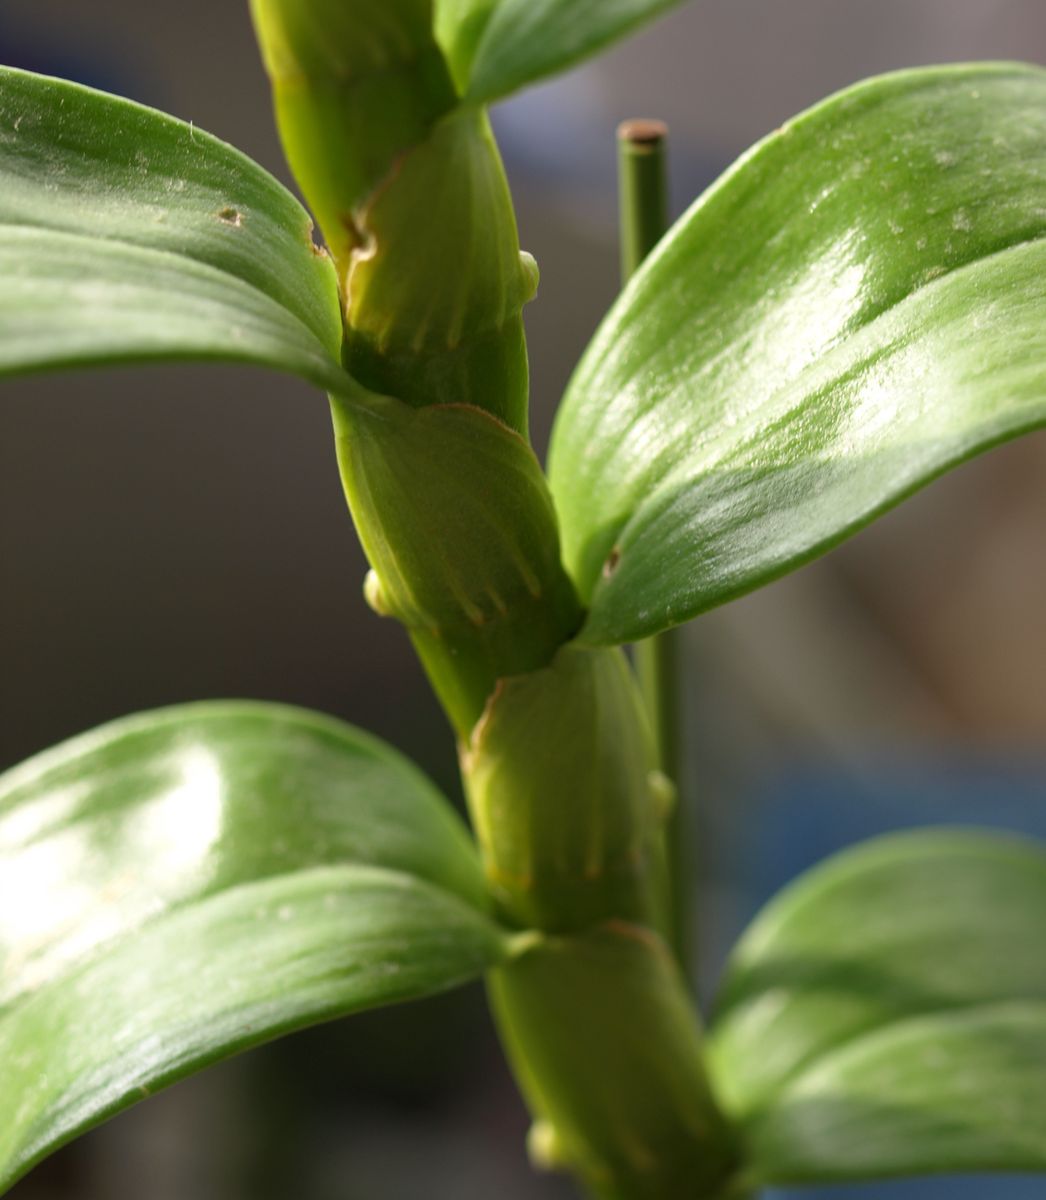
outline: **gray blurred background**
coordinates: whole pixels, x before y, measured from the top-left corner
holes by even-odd
[[[457,788],[452,740],[396,627],[370,616],[359,594],[365,568],[340,496],[324,399],[299,382],[235,368],[155,368],[5,382],[0,433],[0,769],[74,732],[128,711],[202,697],[252,695],[319,707],[376,731],[419,760],[453,795]],[[846,843],[891,827],[955,820],[1046,832],[1046,480],[1046,438],[1036,434],[963,468],[821,561],[687,629],[689,782],[702,803],[694,840],[701,860],[699,933],[703,988],[708,993],[725,950],[761,900],[805,866]],[[662,116],[671,124],[675,213],[750,143],[821,96],[861,77],[902,66],[977,58],[1046,59],[1046,5],[1040,0],[697,0],[598,61],[500,107],[495,118],[518,203],[522,242],[542,267],[541,295],[528,311],[535,437],[542,446],[569,370],[616,290],[613,127],[626,116]],[[572,1194],[561,1181],[530,1175],[521,1146],[527,1122],[500,1062],[477,990],[301,1034],[183,1083],[63,1152],[14,1189],[15,1200],[291,1200],[535,1200]],[[5,0],[0,8],[0,61],[78,79],[168,110],[234,143],[286,180],[243,1]],[[823,1189],[822,1198],[1042,1197],[1046,1179]]]

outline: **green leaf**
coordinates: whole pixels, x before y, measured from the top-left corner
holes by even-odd
[[[844,853],[808,874],[770,903],[743,937],[728,967],[712,1027],[711,1058],[721,1100],[743,1129],[752,1178],[761,1182],[814,1182],[954,1170],[1046,1169],[1046,958],[1041,951],[1046,933],[1046,847],[1018,838],[968,832],[924,831],[885,838]]]
[[[313,244],[310,219],[294,198],[258,165],[210,135],[151,109],[63,81],[0,67],[0,374],[71,365],[194,358],[254,363],[295,372],[330,390],[351,386],[339,366],[341,323],[333,265]]]
[[[628,286],[589,348],[568,390],[553,438],[549,477],[561,516],[566,561],[592,611],[581,638],[593,643],[619,642],[654,633],[768,581],[822,552],[949,467],[1046,419],[1046,71],[1019,66],[987,65],[930,69],[887,76],[847,90],[786,125],[753,150],[688,212]]]
[[[485,917],[481,872],[463,825],[425,778],[389,748],[332,719],[275,705],[229,703],[186,706],[121,720],[45,753],[0,777],[0,1051],[6,1074],[0,1097],[0,1190],[61,1143],[151,1091],[221,1057],[301,1025],[374,1005],[424,995],[468,979],[505,958],[505,936]]]
[[[0,1020],[0,1055],[5,1065],[4,1093],[0,1100],[0,1188],[9,1185],[45,1154],[81,1131],[197,1068],[291,1029],[372,1006],[420,996],[468,980],[505,957],[501,936],[482,916],[448,894],[403,874],[360,866],[319,868],[236,888],[153,922],[138,936],[41,989]]]
[[[460,89],[469,101],[488,103],[568,67],[627,34],[641,24],[679,4],[683,0],[436,0],[436,32]]]
[[[463,93],[467,90],[470,70],[485,29],[497,5],[498,0],[434,0],[434,31],[436,39],[442,50],[458,90]]]

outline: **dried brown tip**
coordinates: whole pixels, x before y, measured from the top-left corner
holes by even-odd
[[[618,139],[638,146],[648,146],[657,144],[665,140],[668,134],[668,127],[666,123],[657,119],[637,118],[624,121],[618,126],[617,133]]]

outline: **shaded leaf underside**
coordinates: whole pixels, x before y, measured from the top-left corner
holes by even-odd
[[[1046,852],[1041,845],[1009,837],[945,831],[891,836],[842,854],[804,877],[768,905],[739,943],[727,971],[711,1032],[711,1060],[723,1100],[744,1131],[752,1175],[762,1181],[813,1182],[959,1170],[1046,1170],[1046,960],[1041,952],[1046,925]]]

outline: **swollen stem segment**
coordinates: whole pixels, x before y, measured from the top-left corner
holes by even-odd
[[[277,124],[289,163],[318,221],[340,279],[345,327],[344,365],[366,387],[416,406],[461,402],[485,409],[526,437],[528,380],[522,309],[537,289],[537,272],[532,257],[521,254],[511,196],[484,108],[462,104],[433,31],[432,3],[420,0],[251,0],[253,20],[272,85]]]

